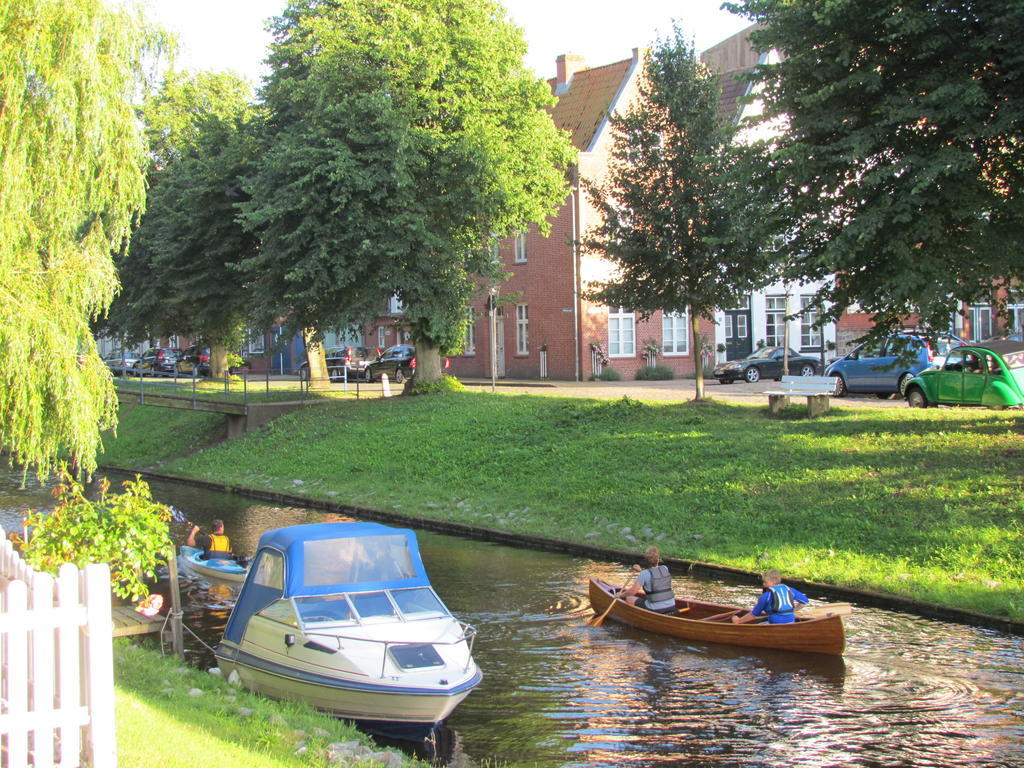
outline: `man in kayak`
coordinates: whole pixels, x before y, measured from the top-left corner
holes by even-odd
[[[193,524],[186,542],[187,546],[204,549],[202,559],[233,559],[229,538],[224,533],[224,522],[219,519],[214,519],[211,523],[211,534],[204,534],[200,532],[200,527]]]
[[[791,623],[795,622],[795,603],[808,604],[809,600],[803,593],[782,583],[780,571],[772,569],[762,574],[762,580],[764,591],[751,612],[741,617],[732,616],[731,623],[746,623],[757,620],[767,614],[770,624],[778,624]]]
[[[631,586],[624,589],[620,596],[628,603],[659,613],[675,613],[676,605],[670,574],[667,567],[660,563],[660,552],[656,546],[649,546],[644,552],[644,559],[648,567],[642,570],[639,564],[632,566],[638,573],[635,583]]]

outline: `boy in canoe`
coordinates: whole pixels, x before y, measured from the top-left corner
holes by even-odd
[[[769,623],[774,624],[791,623],[795,621],[795,603],[808,604],[809,600],[803,593],[782,583],[780,571],[774,569],[765,572],[762,576],[764,591],[751,612],[741,617],[732,616],[731,623],[746,623],[757,620],[767,614]]]
[[[622,591],[620,595],[626,602],[658,613],[676,613],[676,605],[670,573],[665,565],[660,564],[660,550],[654,546],[649,546],[644,552],[644,559],[648,567],[642,570],[639,564],[632,566],[638,573],[635,583]]]

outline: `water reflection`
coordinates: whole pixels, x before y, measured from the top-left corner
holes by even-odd
[[[684,642],[651,635],[609,621],[597,628],[587,626],[586,581],[594,575],[616,584],[630,578],[628,566],[421,533],[423,559],[434,584],[452,611],[480,630],[474,653],[485,675],[482,685],[456,710],[433,749],[449,765],[568,766],[710,766],[719,767],[927,766],[1024,766],[1024,692],[1022,639],[996,632],[859,607],[847,621],[848,650],[842,659]],[[205,527],[213,517],[224,518],[237,552],[252,555],[260,533],[271,527],[341,518],[309,510],[274,507],[233,496],[154,482],[154,494]],[[182,575],[188,625],[210,645],[219,639],[237,588]],[[676,593],[722,603],[748,605],[756,596],[756,586],[676,577]],[[188,651],[202,664],[210,657],[202,645],[192,640]],[[173,525],[179,541],[186,535],[183,521]]]

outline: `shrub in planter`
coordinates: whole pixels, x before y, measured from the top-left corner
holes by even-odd
[[[666,366],[658,365],[645,367],[638,370],[635,376],[636,380],[671,380],[675,378],[674,372]]]
[[[601,374],[596,377],[597,379],[605,381],[617,381],[621,380],[621,374],[614,368],[607,367],[602,370]]]

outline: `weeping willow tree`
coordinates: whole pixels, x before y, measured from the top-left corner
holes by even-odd
[[[99,359],[89,322],[109,305],[118,287],[112,255],[126,243],[132,221],[144,204],[145,142],[133,107],[142,81],[142,62],[153,39],[137,13],[96,0],[19,0],[0,4],[0,175],[3,185],[0,210],[0,446],[13,461],[47,475],[61,458],[70,458],[87,474],[95,468],[101,430],[114,424],[116,402],[109,374]]]

